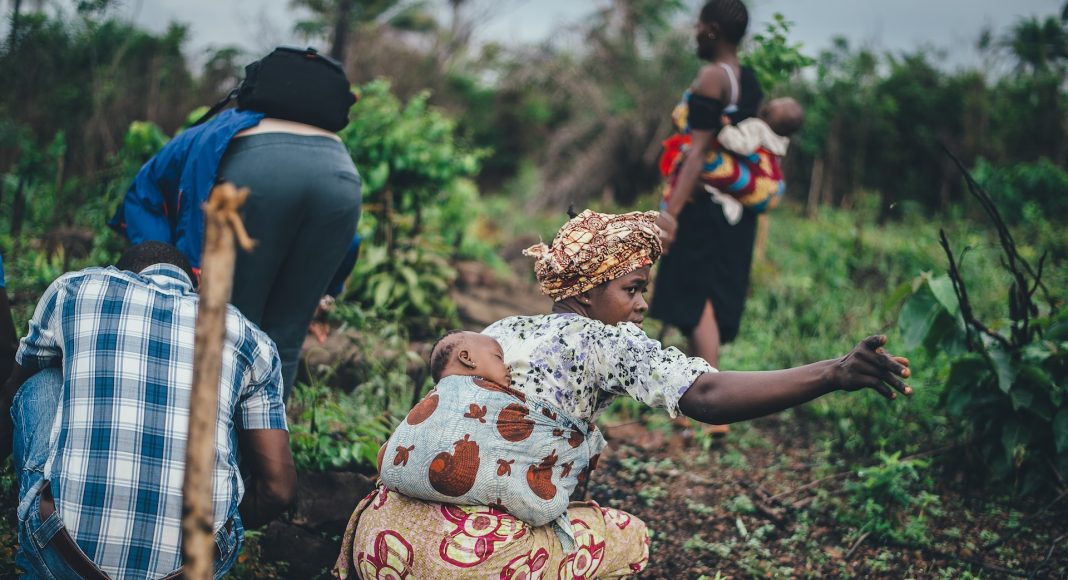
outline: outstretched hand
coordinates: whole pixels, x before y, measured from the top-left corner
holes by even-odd
[[[834,363],[832,373],[832,382],[838,388],[849,391],[855,391],[865,388],[872,388],[888,399],[895,399],[898,393],[908,396],[912,395],[913,389],[900,379],[911,377],[908,358],[890,355],[883,347],[887,341],[886,335],[875,335],[862,340],[851,352]]]

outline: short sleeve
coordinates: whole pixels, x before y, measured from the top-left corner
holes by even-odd
[[[261,331],[254,330],[250,333],[255,337],[257,344],[252,357],[252,367],[249,374],[250,378],[248,383],[242,390],[236,415],[236,423],[239,430],[277,429],[288,430],[283,399],[283,390],[280,359],[274,343]]]
[[[37,304],[35,311],[29,322],[27,335],[23,338],[16,355],[16,363],[29,370],[37,370],[60,365],[62,359],[61,338],[62,334],[60,304],[64,289],[70,276],[61,276],[48,287]]]
[[[688,357],[675,347],[664,348],[659,341],[654,340],[631,322],[612,326],[596,323],[590,325],[586,331],[592,334],[583,341],[592,347],[591,352],[594,369],[599,375],[597,382],[601,389],[616,395],[627,395],[652,407],[664,408],[673,417],[677,416],[679,400],[700,375],[717,371],[703,359],[696,357]]]

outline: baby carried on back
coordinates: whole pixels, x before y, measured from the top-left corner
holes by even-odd
[[[572,549],[574,538],[566,512],[573,490],[587,479],[606,443],[600,432],[589,422],[571,417],[547,402],[528,397],[509,386],[511,382],[500,345],[493,338],[472,332],[451,332],[437,342],[431,355],[431,371],[437,387],[410,411],[379,453],[379,473],[385,487],[416,499],[462,505],[482,505],[497,508],[535,527],[552,523],[565,549]]]
[[[777,206],[785,190],[785,181],[780,164],[789,144],[789,137],[800,129],[804,120],[804,110],[796,100],[789,98],[773,99],[758,110],[742,112],[739,108],[740,82],[732,68],[725,63],[718,63],[730,81],[729,101],[725,107],[720,100],[687,90],[671,115],[678,132],[663,142],[664,150],[660,160],[660,170],[667,179],[663,194],[665,201],[670,198],[691,144],[691,130],[716,131],[716,138],[705,152],[698,183],[724,208],[724,214],[730,224],[738,223],[744,207],[755,213],[761,213]],[[736,114],[745,117],[735,124],[732,120]]]

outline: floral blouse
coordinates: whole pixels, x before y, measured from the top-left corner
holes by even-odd
[[[577,418],[593,421],[618,396],[627,395],[650,406],[665,408],[673,418],[678,413],[678,401],[700,374],[717,371],[701,358],[686,356],[674,347],[664,348],[632,322],[611,326],[590,318],[570,313],[505,318],[486,328],[483,333],[496,339],[502,346],[506,363],[511,366],[513,387],[530,397],[547,400]]]

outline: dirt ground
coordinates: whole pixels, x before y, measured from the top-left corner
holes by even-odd
[[[876,541],[837,521],[830,504],[843,494],[843,485],[857,474],[834,464],[834,458],[820,445],[819,426],[795,412],[735,425],[729,435],[705,448],[692,427],[669,422],[653,428],[638,422],[602,426],[610,442],[591,481],[587,495],[602,505],[623,509],[643,519],[652,531],[650,566],[638,577],[651,579],[772,577],[989,578],[1068,578],[1068,502],[1064,496],[1023,504],[1003,499],[961,481],[953,470],[936,468],[938,508],[930,511],[923,543],[908,545]],[[244,557],[289,563],[279,575],[285,578],[325,577],[339,547],[339,535],[355,502],[373,486],[373,474],[330,473],[301,475],[301,502],[290,521],[273,523],[251,547],[259,555]]]
[[[847,469],[832,467],[834,459],[820,446],[819,425],[812,425],[801,413],[792,412],[735,426],[729,435],[706,450],[693,438],[693,429],[673,425],[668,433],[636,424],[607,429],[611,451],[594,476],[589,495],[599,503],[625,509],[642,518],[653,531],[650,565],[641,578],[758,577],[840,577],[959,578],[969,573],[986,578],[1015,577],[1068,578],[1068,503],[1063,496],[1029,504],[1013,503],[972,487],[950,468],[939,467],[951,452],[932,457],[939,505],[928,513],[927,531],[921,544],[905,545],[876,541],[837,521],[830,508],[833,498],[842,494],[844,483],[856,475]]]

